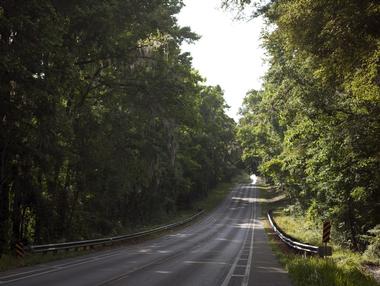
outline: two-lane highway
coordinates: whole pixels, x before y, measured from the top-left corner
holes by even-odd
[[[260,211],[257,199],[259,189],[252,185],[242,185],[235,188],[224,202],[214,212],[188,227],[163,237],[136,245],[122,247],[108,251],[102,251],[79,258],[69,259],[14,271],[0,274],[0,285],[32,286],[49,285],[65,286],[70,285],[90,286],[101,285],[126,285],[130,286],[157,285],[161,286],[180,285],[221,285],[225,286],[236,285],[290,285],[285,271],[279,266],[270,249],[261,223],[257,217]]]

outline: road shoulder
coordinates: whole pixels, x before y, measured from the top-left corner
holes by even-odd
[[[256,207],[258,213],[256,217],[257,218],[254,223],[255,229],[255,233],[253,246],[253,250],[252,265],[249,277],[249,285],[272,286],[292,286],[287,271],[281,266],[277,258],[270,247],[268,237],[264,229],[264,225],[260,218],[261,216],[261,207],[260,203],[257,203],[257,209]],[[260,192],[258,189],[257,193],[260,198]]]

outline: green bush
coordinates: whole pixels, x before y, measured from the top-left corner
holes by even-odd
[[[365,259],[369,261],[370,262],[380,265],[380,225],[377,225],[372,229],[367,232],[371,235],[366,235],[362,237],[369,243],[367,248],[363,255]]]

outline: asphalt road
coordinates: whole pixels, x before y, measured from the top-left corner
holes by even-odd
[[[290,285],[287,274],[280,266],[273,255],[267,242],[267,238],[261,223],[257,218],[260,212],[260,207],[256,201],[259,189],[251,185],[241,185],[233,190],[227,199],[213,212],[190,226],[159,238],[135,245],[99,252],[77,258],[62,260],[33,267],[24,268],[0,274],[0,285],[33,286],[49,285],[66,286],[98,286],[103,285],[122,286],[143,286],[147,285],[170,286],[185,285],[204,286],[220,285],[224,286],[241,285],[277,285],[286,286]]]

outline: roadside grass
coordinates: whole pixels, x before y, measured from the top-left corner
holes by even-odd
[[[372,276],[368,274],[363,266],[364,260],[360,254],[340,247],[332,242],[333,252],[333,256],[326,258],[322,258],[315,256],[304,256],[295,254],[286,247],[277,237],[272,231],[269,224],[265,218],[264,226],[269,238],[269,242],[280,262],[287,270],[294,286],[374,286],[379,285]],[[262,219],[266,216],[267,211],[270,209],[274,210],[274,218],[278,225],[288,234],[304,242],[316,245],[321,245],[321,226],[318,226],[311,222],[307,221],[305,217],[297,216],[290,213],[288,208],[289,204],[289,200],[281,195],[280,191],[272,188],[262,187],[260,193],[263,200],[261,204],[262,212]]]
[[[294,285],[313,285],[323,286],[327,285],[346,286],[374,286],[378,284],[370,277],[362,273],[359,268],[355,267],[356,266],[341,265],[336,262],[334,258],[323,259],[319,258],[310,257],[305,259],[299,258],[294,258],[288,259],[287,268]]]
[[[248,174],[242,172],[236,176],[229,182],[225,182],[218,184],[215,188],[211,190],[206,198],[195,203],[191,210],[183,210],[165,218],[165,221],[161,221],[158,223],[147,225],[139,226],[134,229],[128,229],[130,233],[151,229],[166,224],[168,224],[183,220],[197,213],[199,209],[204,209],[206,213],[211,211],[221,203],[237,183],[250,183],[251,181]],[[76,250],[60,251],[56,253],[48,253],[44,254],[40,253],[33,254],[27,253],[23,259],[18,258],[13,255],[5,254],[0,258],[0,271],[4,271],[26,266],[30,266],[49,262],[66,258],[71,258],[81,256],[92,253],[100,249],[110,249],[116,246],[100,246],[93,249],[80,249]],[[127,241],[122,243],[123,245],[139,243],[145,240],[159,237],[179,229],[186,226],[181,226],[173,230],[169,230],[154,234],[141,238]]]
[[[284,211],[278,211],[273,213],[275,220],[278,224],[286,233],[295,238],[300,240],[300,241],[314,245],[318,245],[321,244],[322,234],[321,228],[315,224],[307,220],[303,217],[295,216],[288,214],[284,213]]]

